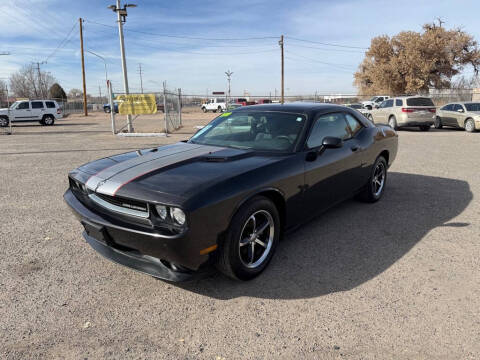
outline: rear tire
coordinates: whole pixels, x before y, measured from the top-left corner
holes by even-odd
[[[437,116],[434,121],[434,125],[435,129],[442,129],[443,127],[443,125],[440,117],[438,116]]]
[[[430,125],[424,125],[419,127],[421,131],[429,131],[431,127]]]
[[[364,202],[373,203],[379,200],[382,196],[384,192],[387,178],[387,162],[383,156],[379,156],[376,160],[372,168],[372,172],[367,184],[363,191],[358,195],[358,199]]]
[[[218,107],[218,112],[220,112],[220,113],[224,111],[222,110],[221,106]]]
[[[398,127],[397,122],[395,116],[391,116],[389,119],[388,123],[391,128],[395,130],[398,130]]]
[[[464,124],[465,128],[466,131],[471,133],[475,132],[475,124],[473,119],[467,119]]]
[[[46,126],[50,126],[54,125],[55,119],[52,115],[45,115],[42,119],[41,123]]]
[[[257,196],[246,203],[240,208],[231,221],[230,225],[224,240],[220,243],[217,267],[222,273],[234,279],[241,280],[249,280],[259,275],[267,266],[273,255],[280,237],[280,218],[276,206],[268,199],[262,196]]]

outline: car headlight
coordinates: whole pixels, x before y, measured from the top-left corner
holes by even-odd
[[[157,205],[155,206],[158,214],[161,220],[165,220],[167,218],[168,212],[167,207],[163,205]]]
[[[185,213],[179,208],[174,207],[170,208],[170,215],[174,222],[178,224],[179,225],[184,225],[186,220]]]

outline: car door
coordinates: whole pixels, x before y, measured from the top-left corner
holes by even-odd
[[[446,111],[445,110],[445,114],[446,116],[441,119],[444,121],[444,125],[456,127],[456,118],[455,109],[457,104],[450,104],[450,105]]]
[[[351,135],[350,129],[343,112],[337,112],[319,115],[315,120],[305,145],[305,215],[308,217],[326,209],[335,203],[349,197],[355,190],[361,186],[361,180],[353,176],[357,167],[361,161],[359,157],[353,156],[358,147]],[[338,148],[323,148],[322,143],[324,138],[329,136],[344,139],[343,147]]]
[[[32,119],[39,120],[41,120],[45,112],[44,104],[43,101],[31,101],[31,113]]]
[[[25,121],[29,121],[32,120],[31,112],[30,103],[29,101],[23,101],[19,103],[13,111],[13,118],[15,122]]]
[[[449,110],[450,109],[453,107],[453,104],[447,104],[438,110],[436,116],[440,118],[442,125],[446,125],[448,124],[448,120]]]
[[[465,108],[460,104],[455,104],[454,109],[452,113],[452,126],[459,127],[464,127],[464,123],[466,118],[465,112]]]

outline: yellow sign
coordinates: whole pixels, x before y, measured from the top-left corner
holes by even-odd
[[[119,114],[124,115],[133,115],[150,114],[154,114],[157,112],[157,108],[156,99],[154,94],[131,94],[127,95],[117,95],[115,99],[118,103],[118,110]]]

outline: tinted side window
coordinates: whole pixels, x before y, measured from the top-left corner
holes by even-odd
[[[41,101],[32,101],[31,104],[32,105],[32,109],[39,109],[43,108],[43,102]]]
[[[439,110],[449,111],[451,109],[451,105],[449,104],[448,104],[444,106]]]
[[[463,109],[463,107],[459,104],[454,104],[453,112],[454,111],[458,111],[459,109]]]
[[[45,102],[47,108],[54,108],[56,107],[54,102],[48,101]]]
[[[354,135],[359,132],[362,128],[362,126],[356,118],[349,114],[345,114],[345,117],[350,127],[352,134],[353,135]]]
[[[24,102],[20,103],[17,107],[17,109],[28,109],[30,108],[29,103],[30,102]]]
[[[392,107],[393,107],[393,100],[388,100],[385,102],[385,106],[384,106],[385,108]]]
[[[396,99],[395,102],[395,106],[403,106],[403,100],[401,99]]]
[[[322,145],[323,139],[328,136],[337,137],[343,139],[348,139],[350,135],[347,123],[342,113],[333,113],[320,116],[315,122],[313,126],[309,137],[307,141],[307,146],[310,148],[314,148]]]

